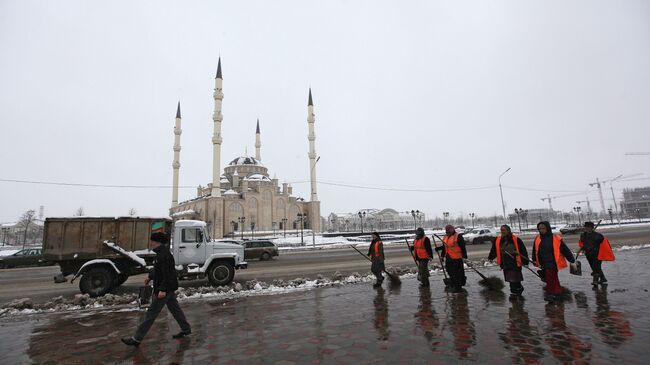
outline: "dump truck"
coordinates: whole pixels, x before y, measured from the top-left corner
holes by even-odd
[[[175,259],[177,274],[181,280],[207,279],[214,286],[226,285],[232,282],[236,270],[248,268],[244,256],[244,249],[241,245],[210,240],[205,222],[193,220],[182,220],[174,222],[168,218],[114,217],[74,217],[70,218],[46,218],[44,227],[43,254],[44,259],[59,265],[62,272],[53,278],[56,283],[68,282],[67,277],[72,276],[71,282],[78,278],[80,291],[93,297],[101,296],[124,283],[129,276],[148,273],[152,266],[156,254],[148,249],[149,238],[153,230],[159,230],[169,233],[171,238],[171,251]]]

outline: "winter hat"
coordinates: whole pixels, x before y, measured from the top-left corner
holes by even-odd
[[[501,228],[505,228],[507,230],[508,234],[512,234],[512,231],[510,226],[506,224],[505,224],[501,226]]]
[[[424,236],[425,232],[424,232],[423,228],[420,227],[416,229],[416,235],[420,237],[423,236]]]
[[[374,231],[376,232],[372,232],[372,235],[376,236],[378,240],[381,240],[381,238],[378,232]]]
[[[446,232],[450,230],[453,231],[455,231],[455,227],[453,225],[449,224],[445,226],[445,230]]]
[[[155,232],[151,234],[150,239],[152,241],[158,242],[165,245],[169,244],[170,239],[168,234],[164,232]]]
[[[584,227],[588,227],[593,228],[595,227],[595,224],[594,223],[590,221],[586,221],[584,224]]]

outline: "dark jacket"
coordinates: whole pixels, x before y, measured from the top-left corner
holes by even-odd
[[[514,253],[516,251],[512,242],[514,237],[510,234],[506,236],[503,236],[500,243],[501,255],[501,263],[500,267],[504,270],[521,270],[521,267],[518,267],[516,263],[516,256]],[[528,264],[529,260],[526,247],[521,239],[517,237],[518,252],[522,256],[521,261],[522,265]],[[497,258],[496,246],[496,242],[493,242],[490,252],[488,256],[488,260],[493,260]],[[504,252],[510,252],[513,257]]]
[[[461,250],[462,254],[462,258],[467,259],[467,256],[466,245],[462,234],[458,234],[457,244],[458,244]],[[436,251],[437,251],[441,252],[441,256],[444,257],[446,256],[446,249],[444,244],[443,242],[441,246],[436,247]]]
[[[432,248],[431,243],[428,237],[425,237],[424,240],[424,246],[430,258],[433,258],[433,252]],[[412,245],[409,247],[411,252],[415,251],[414,250],[414,246]]]
[[[368,256],[372,259],[378,259],[382,261],[385,259],[384,255],[383,244],[381,240],[373,240],[370,245],[369,247]],[[379,245],[379,256],[375,256],[375,245]]]
[[[178,289],[178,280],[176,271],[174,258],[167,245],[161,245],[155,249],[156,255],[154,262],[154,266],[152,270],[149,274],[149,278],[153,280],[154,284],[153,289],[154,293],[163,292],[173,292]]]
[[[553,244],[553,235],[549,222],[540,222],[539,225],[544,224],[547,228],[547,233],[541,237],[541,241],[539,247],[539,252],[536,252],[535,245],[533,244],[532,259],[533,263],[537,261],[538,254],[539,256],[540,265],[542,269],[556,269],[557,267],[555,260]],[[560,246],[560,253],[571,263],[576,262],[573,254],[562,239]]]
[[[592,259],[597,258],[599,252],[600,246],[604,240],[604,236],[597,232],[590,232],[592,233],[583,232],[580,237],[580,239],[583,243],[583,250],[587,258]]]

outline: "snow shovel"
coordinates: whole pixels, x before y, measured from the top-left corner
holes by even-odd
[[[532,269],[527,266],[524,265],[525,268],[531,272],[536,276],[540,278],[542,277],[536,272]],[[511,258],[516,260],[516,259],[513,255],[506,251],[504,251],[507,255],[511,257]],[[518,254],[521,258],[526,259],[527,263],[530,263],[530,260],[528,260],[523,256],[520,255],[522,254]]]
[[[435,250],[437,247],[435,240],[436,235],[434,234],[432,237],[434,246],[434,250],[436,253],[439,259],[441,267],[444,277],[443,282],[447,287],[451,286],[451,279],[448,278],[447,275],[445,266],[444,266],[442,258],[438,250]]]
[[[401,280],[398,275],[394,275],[386,271],[385,267],[382,271],[388,275],[389,279],[393,285],[397,284],[397,285],[401,284]],[[351,249],[352,248],[365,258],[371,262],[373,261],[365,255],[354,246],[350,245]]]

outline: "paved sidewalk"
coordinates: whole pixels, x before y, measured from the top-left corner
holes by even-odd
[[[618,252],[618,261],[603,265],[610,282],[609,287],[591,290],[588,265],[583,261],[584,277],[576,277],[562,271],[561,283],[573,291],[568,302],[548,304],[542,299],[542,283],[529,272],[525,272],[525,302],[509,302],[506,293],[492,294],[482,291],[476,275],[468,271],[467,294],[446,294],[438,277],[433,277],[430,291],[420,289],[414,279],[405,280],[399,291],[386,287],[375,291],[370,284],[359,284],[280,295],[251,297],[227,301],[202,300],[180,302],[193,328],[192,337],[181,340],[170,339],[178,329],[172,317],[164,311],[138,349],[123,346],[119,338],[133,333],[143,313],[136,311],[117,312],[105,310],[80,313],[45,314],[1,319],[0,326],[2,363],[83,364],[146,364],[150,363],[225,364],[451,364],[472,362],[486,364],[519,363],[523,364],[550,363],[645,364],[650,333],[650,314],[648,310],[650,278],[649,268],[650,250]],[[485,274],[500,275],[499,271],[492,269]]]

